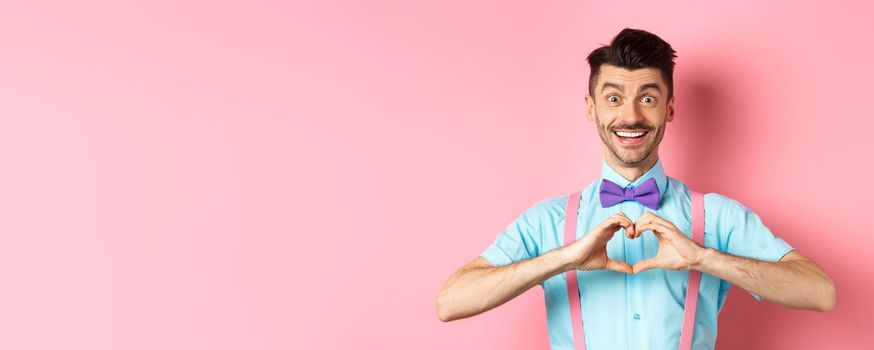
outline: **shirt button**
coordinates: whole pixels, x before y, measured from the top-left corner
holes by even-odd
[[[640,315],[638,314],[634,314],[633,317],[636,320],[640,320]]]

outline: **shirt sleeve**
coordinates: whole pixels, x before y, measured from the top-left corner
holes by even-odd
[[[528,208],[514,220],[497,236],[492,244],[479,255],[484,258],[496,266],[506,265],[523,260],[533,258],[539,255],[540,246],[542,235],[539,203]]]
[[[721,220],[719,239],[721,250],[730,254],[747,258],[772,262],[779,261],[786,254],[795,249],[779,237],[773,234],[756,213],[734,200],[721,196],[725,200]],[[762,297],[750,291],[757,301],[761,301]],[[729,292],[727,286],[720,294]]]

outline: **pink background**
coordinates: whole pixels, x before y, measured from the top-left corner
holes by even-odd
[[[787,309],[756,300],[734,287],[722,316],[717,346],[724,349],[865,348],[874,342],[871,326],[873,283],[870,221],[874,188],[869,175],[874,147],[872,104],[872,5],[847,1],[706,4],[702,2],[462,1],[380,1],[291,3],[239,1],[56,2],[25,2],[0,4],[0,161],[0,233],[0,349],[531,349],[548,347],[543,291],[537,286],[511,302],[477,317],[442,324],[436,317],[435,298],[451,272],[478,255],[511,220],[536,201],[584,187],[598,176],[603,151],[594,126],[583,117],[588,69],[584,56],[626,26],[650,30],[672,43],[679,53],[676,72],[677,118],[668,128],[661,155],[668,173],[699,190],[726,194],[755,210],[775,233],[821,264],[838,284],[838,308],[827,314]]]

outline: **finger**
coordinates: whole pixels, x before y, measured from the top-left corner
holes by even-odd
[[[622,227],[625,229],[625,233],[627,237],[632,238],[635,234],[636,230],[633,222],[622,212],[618,212],[618,213],[614,215],[618,215],[621,219],[623,223]]]
[[[637,237],[639,237],[644,233],[645,229],[638,229],[637,233]],[[636,227],[638,227],[638,224],[635,224]],[[652,231],[651,228],[650,231]],[[654,231],[653,233],[655,233]]]
[[[635,227],[636,229],[635,234],[636,234],[634,238],[639,238],[643,233],[646,229],[642,228],[642,223],[639,219],[636,223],[635,221]]]
[[[630,274],[634,273],[633,267],[625,262],[616,261],[611,259],[607,259],[606,269],[619,272]]]
[[[623,229],[624,227],[624,233],[627,238],[631,238],[635,235],[636,229],[634,225],[634,222],[632,221],[623,214],[619,213],[621,214],[622,226]]]
[[[628,227],[633,225],[633,222],[622,212],[618,212],[611,217],[613,217],[618,220],[619,225],[623,227]]]
[[[641,223],[639,222],[635,224],[638,235],[638,237],[646,231],[652,231],[657,238],[661,239],[662,234],[663,233],[659,232],[662,228],[659,226],[652,223],[646,222]]]
[[[674,224],[670,221],[661,217],[656,214],[652,212],[647,212],[649,213],[648,217],[655,223],[659,223],[665,226],[665,227],[673,229],[675,231],[679,231]]]
[[[617,230],[621,228],[625,229],[625,235],[628,236],[633,232],[633,222],[622,212],[617,212],[610,217],[612,218],[616,218],[618,227],[616,227]]]
[[[650,230],[659,238],[664,237],[669,240],[675,239],[688,238],[685,234],[681,233],[674,227],[668,227],[658,222],[645,222],[641,224],[635,224],[639,227],[638,230],[642,232],[646,230]]]
[[[633,267],[633,273],[636,274],[648,270],[656,268],[661,268],[662,266],[661,261],[657,258],[648,258],[650,259],[645,259],[637,262]]]
[[[614,233],[621,228],[626,228],[627,232],[629,227],[633,227],[633,223],[625,215],[620,212],[609,217],[603,222],[601,227],[599,231],[602,236],[606,236]]]
[[[646,211],[636,220],[635,224],[636,230],[636,236],[633,238],[639,238],[647,229],[641,228],[644,227],[644,223],[648,223],[653,221],[654,220],[650,217],[651,213],[650,211]]]
[[[672,225],[668,226],[661,222],[654,222],[648,226],[651,227],[656,231],[662,234],[669,240],[684,239],[688,239],[688,237],[683,233],[679,231],[676,227]]]

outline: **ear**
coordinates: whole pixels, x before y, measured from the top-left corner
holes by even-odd
[[[585,98],[586,103],[587,107],[587,111],[586,115],[588,120],[593,121],[595,120],[595,103],[594,99],[590,95],[586,95]]]
[[[670,122],[674,119],[675,111],[674,106],[675,96],[672,95],[667,104],[667,112],[666,121]]]

